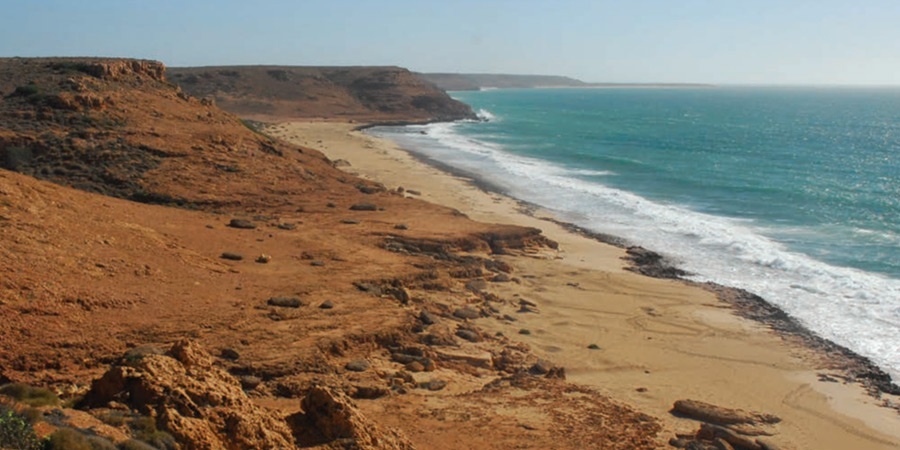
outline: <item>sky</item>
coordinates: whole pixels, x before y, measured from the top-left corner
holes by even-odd
[[[692,82],[722,84],[827,84],[900,85],[900,0],[614,0],[376,0],[179,0],[0,0],[0,56],[108,56],[156,59],[170,66],[241,65],[396,65],[423,72],[505,73],[563,75],[591,82]]]

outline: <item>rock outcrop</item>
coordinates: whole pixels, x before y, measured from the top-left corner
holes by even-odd
[[[292,433],[285,421],[274,413],[254,405],[243,391],[239,382],[225,371],[213,366],[213,358],[195,343],[184,340],[176,343],[167,354],[147,354],[137,357],[125,358],[94,383],[82,402],[87,406],[103,406],[113,402],[123,403],[139,413],[153,417],[158,427],[172,434],[186,450],[217,449],[282,449],[294,447]]]
[[[362,450],[414,450],[414,447],[404,435],[397,430],[389,429],[382,429],[365,417],[347,396],[333,389],[325,387],[313,387],[307,394],[301,403],[304,414],[300,417],[301,423],[305,422],[307,433],[313,434],[312,439],[327,443],[338,442],[345,448],[350,448]]]

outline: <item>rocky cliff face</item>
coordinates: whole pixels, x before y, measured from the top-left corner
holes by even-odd
[[[235,192],[248,192],[289,178],[276,189],[285,195],[300,195],[311,190],[335,189],[344,175],[332,166],[321,154],[275,141],[254,131],[236,117],[217,108],[210,102],[192,97],[165,80],[165,67],[160,62],[133,60],[82,59],[17,59],[0,59],[0,167],[88,191],[144,202],[211,208],[236,203]],[[254,201],[244,198],[245,207]],[[283,200],[271,198],[265,202]]]
[[[394,121],[408,122],[448,121],[476,117],[468,106],[451,98],[447,94],[416,74],[400,67],[344,67],[239,66],[231,67],[170,68],[168,72],[170,79],[193,96],[213,98],[220,107],[242,116],[264,118],[323,118],[378,122]]]

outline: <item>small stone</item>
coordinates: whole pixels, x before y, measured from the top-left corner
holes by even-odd
[[[355,360],[349,362],[345,365],[345,369],[350,371],[359,372],[363,372],[369,368],[369,362],[365,360]]]
[[[394,226],[394,229],[399,230],[408,230],[409,228],[406,224],[402,224],[402,223]]]
[[[334,208],[337,206],[334,203],[330,202],[325,205],[329,208]]]
[[[536,362],[536,363],[532,365],[528,372],[533,375],[544,375],[549,373],[553,368],[553,364],[548,361],[541,359]]]
[[[424,382],[420,384],[420,387],[432,391],[438,391],[443,389],[447,386],[447,382],[443,380],[429,380],[431,381]]]
[[[266,254],[261,254],[255,260],[257,263],[266,264],[270,262],[272,258],[270,255]]]
[[[370,203],[359,203],[352,205],[349,209],[353,211],[377,211],[378,209],[379,208],[375,205]]]
[[[255,229],[256,225],[252,222],[248,220],[242,219],[233,219],[229,222],[228,226],[233,228],[244,229]]]
[[[503,283],[508,282],[511,280],[509,275],[508,275],[504,273],[500,273],[495,276],[491,279],[492,282],[499,283]]]
[[[482,340],[481,336],[477,333],[471,330],[463,329],[459,329],[456,333],[457,336],[465,340],[472,342],[479,342]]]
[[[598,350],[602,348],[599,345],[595,344],[591,344],[586,348],[593,350]]]
[[[474,309],[466,307],[457,309],[453,312],[453,316],[462,319],[476,319],[481,317],[481,313]]]
[[[486,289],[487,287],[487,282],[482,279],[475,279],[466,283],[465,287],[470,291],[478,293]]]
[[[317,267],[321,267],[325,265],[324,261],[316,260],[310,263],[311,266]]]
[[[301,301],[298,297],[273,297],[268,299],[267,303],[271,306],[281,307],[298,308],[304,304]]]
[[[294,230],[297,228],[296,224],[290,223],[279,223],[276,227],[282,230]]]
[[[353,225],[361,223],[357,220],[349,219],[344,219],[340,221],[343,224]]]
[[[518,320],[517,318],[508,314],[504,314],[502,317],[503,320],[510,322],[514,322]]]
[[[353,392],[352,397],[359,399],[375,399],[383,397],[389,394],[389,390],[383,387],[379,386],[355,386],[355,390]]]
[[[407,189],[406,192],[407,193],[411,195],[421,196],[422,195],[420,191],[409,189]]]
[[[648,389],[645,387],[639,387],[635,389],[637,390],[635,391],[639,392],[644,393],[642,392],[647,392]]]
[[[259,377],[251,375],[246,375],[241,377],[240,378],[240,382],[243,389],[248,390],[252,390],[259,386],[262,382],[262,379]]]
[[[321,304],[319,306],[320,309],[333,309],[334,307],[334,303],[328,299]]]
[[[525,335],[531,335],[531,331],[528,329],[523,329],[525,328],[518,330],[518,334]]]
[[[243,260],[243,255],[237,253],[231,252],[223,252],[220,257],[227,260],[238,261]]]
[[[426,325],[432,325],[438,322],[437,317],[433,314],[425,310],[422,310],[419,315],[419,320]]]
[[[240,355],[239,354],[236,350],[230,348],[226,348],[221,351],[221,357],[233,361],[239,359]]]
[[[405,365],[405,369],[411,372],[421,372],[425,371],[425,367],[421,362],[417,361],[413,361]]]

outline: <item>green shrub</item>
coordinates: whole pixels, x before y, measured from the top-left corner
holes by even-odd
[[[91,446],[92,450],[118,450],[114,443],[107,439],[99,436],[88,436],[88,440]]]
[[[127,413],[120,411],[112,410],[99,415],[97,418],[106,424],[115,427],[119,427],[128,423],[130,415]]]
[[[165,450],[173,450],[177,448],[177,444],[174,438],[168,433],[158,430],[155,420],[149,417],[137,417],[129,424],[134,432],[134,437],[139,440],[149,444],[156,449]]]
[[[130,439],[121,443],[120,443],[118,448],[121,450],[158,450],[149,444],[135,439]]]
[[[94,450],[87,436],[71,428],[60,428],[49,436],[45,449],[48,450]]]
[[[0,386],[0,394],[8,396],[19,402],[26,404],[33,407],[48,406],[54,406],[59,404],[59,398],[52,392],[46,389],[32,387],[22,383],[13,383]]]
[[[0,448],[9,449],[32,450],[39,450],[43,448],[43,444],[37,437],[32,426],[25,417],[20,415],[10,408],[0,405]]]

